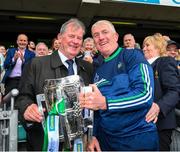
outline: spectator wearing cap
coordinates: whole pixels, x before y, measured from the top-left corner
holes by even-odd
[[[180,68],[180,44],[179,44],[176,42],[172,40],[168,40],[167,43],[168,43],[167,46],[167,50],[166,48],[167,52],[167,55],[172,57],[176,59],[177,63],[177,66],[179,70]]]
[[[167,55],[173,57],[173,58],[177,58],[179,54],[178,50],[180,49],[180,45],[176,42],[172,40],[168,40],[167,43],[168,43],[167,46]]]

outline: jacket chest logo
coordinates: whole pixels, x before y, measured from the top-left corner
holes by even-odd
[[[119,62],[117,66],[118,69],[121,69],[123,65],[122,62]]]
[[[155,74],[155,79],[158,79],[159,78],[158,71],[156,69],[154,76]]]

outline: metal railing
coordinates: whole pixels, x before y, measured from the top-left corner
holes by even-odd
[[[17,151],[17,135],[18,117],[18,111],[16,110],[14,110],[14,101],[15,97],[19,94],[19,91],[16,89],[12,89],[3,99],[1,94],[1,99],[0,106],[1,104],[0,111],[0,151]],[[10,108],[6,106],[8,105],[5,104],[9,103],[10,101]]]

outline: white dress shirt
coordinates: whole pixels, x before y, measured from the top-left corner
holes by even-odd
[[[65,61],[68,60],[69,60],[62,52],[58,51],[58,53],[62,62],[66,67],[68,70],[68,66],[69,66],[67,62]],[[74,61],[73,66],[74,74],[77,75],[77,65],[75,61],[75,58],[71,59]]]

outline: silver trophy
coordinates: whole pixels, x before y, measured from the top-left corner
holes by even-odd
[[[73,76],[68,76],[63,78],[55,79],[49,79],[45,80],[44,90],[45,96],[45,102],[48,113],[52,111],[55,104],[63,99],[64,103],[63,108],[61,108],[58,112],[59,117],[60,115],[60,128],[59,132],[60,138],[60,142],[64,142],[66,145],[66,147],[72,148],[71,141],[79,137],[83,134],[83,129],[84,125],[83,120],[82,111],[79,105],[78,99],[78,95],[82,86],[84,86],[83,80],[77,75],[71,75]]]

